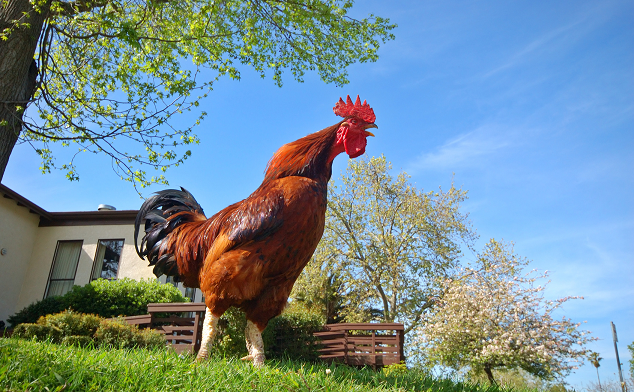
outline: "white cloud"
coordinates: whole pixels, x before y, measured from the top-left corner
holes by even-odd
[[[525,61],[533,53],[542,49],[556,39],[560,37],[576,26],[584,22],[585,18],[555,29],[546,33],[534,40],[509,58],[504,64],[500,65],[482,76],[485,79],[498,73],[506,69],[511,68]]]
[[[578,10],[577,18],[573,21],[542,34],[511,55],[506,61],[482,75],[482,79],[486,79],[507,69],[515,67],[522,64],[531,59],[544,55],[544,51],[551,54],[567,50],[576,42],[586,35],[590,34],[599,26],[608,21],[613,14],[619,12],[622,2],[618,1],[606,1]]]
[[[615,248],[615,243],[604,238],[614,236],[619,232],[631,232],[632,224],[631,220],[601,226],[593,229],[578,230],[570,229],[568,235],[554,236],[547,242],[545,237],[537,241],[542,246],[555,243],[561,252],[549,260],[545,259],[540,260],[535,264],[550,265],[552,270],[550,276],[552,280],[548,287],[547,294],[551,299],[570,295],[580,295],[585,297],[585,301],[573,302],[565,307],[565,314],[581,319],[606,317],[612,314],[632,311],[631,302],[624,299],[631,298],[634,294],[634,265],[629,251]]]
[[[487,157],[493,156],[501,150],[509,147],[517,143],[515,135],[515,132],[502,132],[497,127],[487,126],[483,126],[473,131],[462,134],[439,147],[435,151],[422,154],[410,164],[407,172],[413,174],[422,170],[437,169],[452,169],[467,166],[477,166]]]

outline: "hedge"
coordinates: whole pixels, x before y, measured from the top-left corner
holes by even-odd
[[[156,279],[138,281],[127,278],[117,280],[110,280],[100,279],[83,286],[75,286],[63,296],[52,297],[39,301],[28,306],[8,318],[8,322],[13,326],[23,323],[35,323],[40,317],[61,312],[67,309],[72,309],[77,312],[98,315],[105,318],[146,314],[148,303],[183,302],[189,302],[188,298],[184,297],[179,290],[170,284],[161,284]]]
[[[135,326],[129,325],[121,319],[106,319],[90,314],[83,314],[68,310],[60,313],[42,317],[35,323],[22,323],[15,328],[13,336],[28,339],[34,339],[40,341],[49,339],[55,343],[85,346],[92,344],[99,346],[124,348],[165,347],[165,337],[157,331],[149,329],[140,330]]]

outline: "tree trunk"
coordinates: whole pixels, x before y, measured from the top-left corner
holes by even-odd
[[[0,181],[2,180],[9,158],[23,128],[22,123],[23,114],[35,90],[37,74],[37,65],[34,60],[38,40],[45,18],[46,10],[39,13],[34,10],[28,0],[4,0],[0,5],[0,33],[6,29],[12,29],[7,40],[0,39]],[[16,19],[21,23],[27,23],[29,26],[15,26]],[[49,5],[44,5],[42,9],[47,10]],[[31,17],[24,17],[25,13]]]
[[[489,381],[491,385],[497,385],[497,384],[493,376],[491,367],[487,366],[485,366],[484,369],[485,374],[486,374]]]

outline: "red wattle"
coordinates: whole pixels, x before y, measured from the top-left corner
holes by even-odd
[[[337,139],[336,143],[339,144],[343,143],[345,151],[349,156],[351,158],[355,158],[359,156],[364,154],[367,144],[366,135],[356,132],[352,132],[346,127],[340,127],[337,133]]]

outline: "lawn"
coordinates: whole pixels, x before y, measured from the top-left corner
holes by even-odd
[[[419,371],[411,370],[397,376],[365,369],[358,370],[344,366],[335,366],[287,361],[267,361],[265,368],[257,369],[237,359],[212,359],[201,364],[195,362],[192,356],[178,356],[173,351],[165,349],[148,350],[144,349],[97,349],[83,348],[9,338],[0,340],[0,389],[10,391],[201,391],[338,391],[476,391],[498,392],[498,388],[493,388],[434,379]]]

